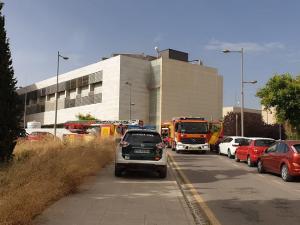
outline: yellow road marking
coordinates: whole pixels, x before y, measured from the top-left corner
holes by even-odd
[[[178,172],[186,186],[190,188],[190,190],[189,190],[194,198],[197,202],[200,207],[204,212],[206,216],[209,220],[212,225],[221,225],[221,224],[212,211],[208,206],[204,200],[199,194],[193,185],[186,176],[181,170],[179,166],[175,161],[172,155],[168,153],[170,159],[177,172]]]

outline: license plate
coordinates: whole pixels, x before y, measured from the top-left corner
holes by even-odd
[[[149,154],[150,152],[150,150],[139,149],[135,149],[134,152],[134,153],[145,154]]]

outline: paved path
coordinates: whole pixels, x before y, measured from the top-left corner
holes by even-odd
[[[159,179],[153,174],[135,173],[131,173],[121,178],[115,178],[113,174],[114,170],[112,165],[100,171],[100,174],[83,186],[80,192],[64,198],[55,203],[46,210],[34,222],[39,225],[194,225],[194,221],[173,176],[169,170],[167,179]]]
[[[196,191],[201,198],[199,206],[202,200],[212,214],[218,221],[214,224],[231,225],[300,225],[300,182],[298,178],[295,182],[286,183],[278,176],[270,174],[257,174],[257,168],[250,168],[244,163],[237,163],[233,160],[226,157],[213,154],[179,154],[169,151],[173,157],[180,170],[189,181],[187,187]]]

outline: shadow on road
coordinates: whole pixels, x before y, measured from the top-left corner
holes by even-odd
[[[299,212],[300,202],[299,200],[294,200],[282,198],[275,198],[268,200],[250,200],[232,199],[228,199],[213,201],[206,201],[210,208],[214,209],[217,217],[220,221],[222,225],[254,225],[252,224],[259,225],[298,225],[300,220],[300,216]]]
[[[150,180],[163,180],[163,179],[158,177],[159,174],[155,171],[146,171],[148,170],[142,171],[127,170],[125,171],[124,171],[122,176],[121,178],[125,179],[129,179]]]

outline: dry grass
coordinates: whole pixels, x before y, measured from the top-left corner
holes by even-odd
[[[76,143],[65,145],[61,143],[53,141],[47,141],[40,143],[25,143],[17,145],[15,153],[16,155],[14,162],[8,168],[0,168],[0,225],[26,225],[31,224],[34,217],[39,214],[50,204],[54,201],[68,194],[76,191],[78,186],[86,176],[93,175],[113,159],[114,145],[113,140],[102,140],[101,143],[97,142],[83,143]]]

